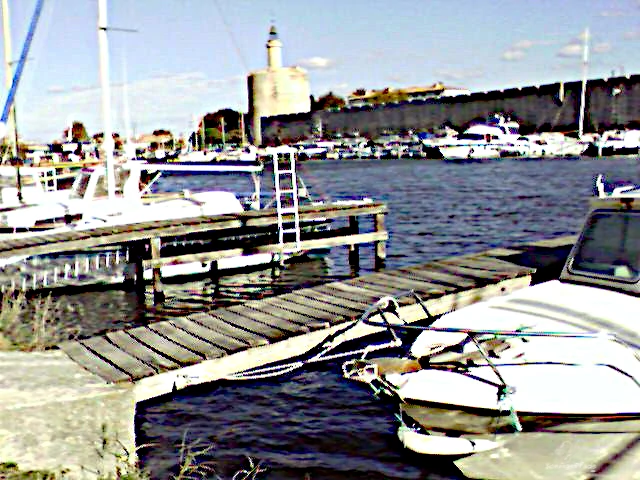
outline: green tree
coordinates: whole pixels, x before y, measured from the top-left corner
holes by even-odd
[[[333,94],[333,92],[330,92],[325,95],[320,97],[316,101],[312,95],[311,98],[311,111],[315,111],[324,110],[335,108],[342,108],[346,105],[346,101],[342,98]]]
[[[73,121],[71,128],[71,135],[69,135],[69,126],[63,132],[63,140],[69,140],[72,142],[82,142],[90,140],[83,122],[77,121]]]
[[[205,141],[207,145],[223,143],[223,130],[224,132],[224,143],[241,143],[242,139],[242,124],[241,119],[242,113],[229,108],[225,108],[212,113],[207,113],[200,122],[198,126],[198,132],[194,132],[191,136],[190,141],[195,144],[195,135],[200,140],[204,129]]]

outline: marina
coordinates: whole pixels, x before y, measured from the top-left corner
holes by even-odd
[[[314,265],[301,263],[287,268],[303,277],[297,280],[287,279],[287,269],[283,270],[286,297],[260,302],[261,295],[276,287],[279,280],[260,275],[221,279],[217,295],[197,283],[166,285],[165,314],[156,306],[154,322],[167,320],[174,335],[183,331],[175,324],[204,327],[215,315],[215,308],[226,294],[235,306],[218,321],[229,335],[212,334],[206,344],[193,345],[192,359],[203,359],[203,345],[210,345],[209,355],[237,352],[253,342],[257,351],[268,349],[274,338],[300,340],[311,334],[314,343],[325,337],[325,325],[334,322],[336,312],[353,319],[377,297],[423,285],[423,291],[447,290],[441,280],[429,279],[416,261],[434,262],[435,271],[444,268],[438,259],[450,258],[454,263],[500,246],[502,255],[531,239],[576,234],[586,205],[595,172],[604,172],[608,178],[624,178],[636,171],[635,159],[618,158],[609,163],[596,160],[521,161],[512,159],[497,159],[486,163],[464,164],[404,161],[390,163],[365,161],[342,164],[339,178],[334,175],[335,165],[320,161],[307,164],[309,178],[328,186],[335,195],[370,185],[369,194],[384,199],[390,209],[384,225],[396,233],[388,239],[386,269],[373,274],[374,248],[361,249],[361,276],[351,279],[349,260],[340,247],[329,254],[333,270],[304,279],[304,272]],[[136,442],[150,442],[163,437],[162,444],[177,445],[186,430],[191,438],[209,438],[218,445],[214,456],[223,472],[239,467],[244,454],[264,461],[278,478],[298,478],[305,472],[319,472],[328,467],[335,478],[341,478],[342,468],[334,460],[347,454],[345,466],[374,477],[381,467],[388,478],[417,478],[420,463],[404,455],[386,418],[388,414],[383,406],[375,407],[366,391],[340,382],[339,361],[335,368],[312,365],[280,378],[240,382],[228,380],[200,390],[179,389],[167,398],[141,402],[136,409]],[[90,315],[83,317],[87,344],[100,349],[117,345],[106,338],[113,337],[120,346],[128,338],[128,348],[146,344],[142,338],[170,333],[168,324],[127,326],[127,307],[118,305],[127,293],[105,292],[98,293],[110,303],[96,304]],[[205,373],[186,370],[186,376],[177,375],[188,358],[174,358],[173,365],[174,370],[141,378],[145,398],[179,387],[207,380]],[[155,447],[139,454],[160,479],[174,460],[171,448]],[[435,194],[423,199],[432,203],[429,217],[417,222],[405,200],[425,187]],[[268,334],[242,330],[244,343],[232,327],[245,319],[250,308],[254,324],[278,312]],[[385,467],[362,456],[361,443],[353,444],[354,431],[369,432],[370,443],[365,450],[387,459]],[[249,419],[264,417],[264,405],[275,402],[280,413],[260,427]],[[531,264],[532,258],[546,259],[551,251],[552,243],[547,248],[520,254],[520,261]],[[469,176],[466,187],[436,183],[436,178]],[[125,336],[104,325],[89,326],[99,318],[116,320]],[[553,171],[559,174],[556,181],[535,192],[531,189]],[[588,181],[565,185],[562,172],[569,172]],[[473,205],[485,205],[480,209],[466,209],[462,199],[474,191]],[[472,280],[458,276],[465,289],[488,278]],[[307,429],[319,422],[323,425],[321,437]],[[82,342],[67,344],[81,352],[89,352]],[[325,283],[318,291],[299,282]],[[436,230],[440,234],[425,243],[424,234]],[[375,181],[379,178],[394,178],[403,184]],[[217,375],[226,377],[233,368],[217,370]],[[266,440],[275,431],[280,432],[274,444]],[[327,420],[338,417],[347,430]],[[553,223],[540,220],[549,218],[549,207],[555,214]],[[524,279],[532,267],[519,267]],[[292,318],[305,318],[307,324],[292,323]],[[301,342],[298,352],[305,352],[310,344]],[[498,174],[503,182],[485,182]],[[116,318],[108,312],[125,307]],[[300,455],[300,451],[312,452],[306,461]],[[340,298],[339,305],[329,306],[332,298]],[[464,478],[450,471],[445,478]],[[391,290],[388,286],[391,278],[397,282]],[[482,235],[473,233],[477,229],[489,232]],[[210,347],[215,337],[219,349]],[[519,223],[509,212],[518,212]],[[290,404],[277,399],[283,394]],[[116,369],[126,383],[127,375]],[[223,428],[230,420],[235,427]],[[369,419],[375,414],[377,427]],[[300,445],[301,436],[310,440]],[[330,447],[337,441],[343,448]],[[359,404],[357,412],[348,408]],[[188,323],[182,318],[193,314]],[[470,252],[459,259],[459,252]],[[507,219],[509,227],[499,225]],[[172,313],[171,306],[181,307]],[[224,411],[224,420],[217,416]],[[285,422],[299,417],[300,421]]]
[[[639,290],[638,220],[640,132],[637,115],[638,75],[624,74],[631,48],[607,42],[626,16],[619,10],[600,11],[594,31],[560,15],[546,20],[545,28],[563,30],[567,45],[550,35],[566,72],[582,70],[582,80],[518,86],[524,77],[537,82],[561,65],[534,52],[535,16],[511,11],[531,40],[510,38],[502,52],[480,52],[471,33],[459,28],[465,47],[440,28],[459,14],[447,5],[433,11],[444,19],[423,30],[401,17],[370,11],[366,29],[374,31],[393,24],[395,38],[413,32],[410,43],[370,40],[360,46],[335,29],[327,40],[327,23],[313,6],[291,6],[280,12],[302,30],[270,24],[262,62],[241,57],[266,12],[260,6],[241,12],[233,2],[216,6],[215,19],[221,21],[242,64],[241,75],[226,65],[227,48],[210,14],[194,4],[184,25],[183,6],[168,2],[161,11],[101,1],[55,9],[38,0],[18,7],[21,28],[30,19],[19,57],[13,58],[8,0],[2,2],[7,97],[0,120],[2,145],[0,231],[0,438],[0,470],[44,471],[69,480],[137,476],[153,479],[182,478],[185,468],[199,478],[347,479],[533,480],[635,478],[639,469],[639,334],[634,322]],[[438,75],[474,86],[395,86],[370,65],[370,48],[378,64],[408,81]],[[507,25],[510,8],[483,6],[479,16],[471,5],[464,16],[487,18],[483,38]],[[41,15],[56,19],[53,36],[45,19],[46,54],[30,51]],[[515,87],[490,91],[468,57]],[[18,84],[32,54],[38,57],[42,74],[18,94]],[[303,58],[316,27],[323,24],[321,56]],[[31,141],[21,128],[50,136],[64,114],[66,127],[58,139]],[[99,88],[85,77],[88,57],[99,57]],[[416,56],[415,45],[430,43],[440,34],[442,59],[427,50]],[[134,33],[145,27],[144,41],[120,43],[114,33]],[[343,83],[319,81],[322,71],[339,73]],[[588,9],[576,9],[573,21],[590,24]],[[317,98],[309,80],[335,90]],[[284,45],[288,44],[299,65],[285,64]],[[224,10],[248,21],[231,27]],[[243,85],[242,101],[232,95],[238,79]],[[590,62],[590,54],[606,53],[606,61]],[[346,65],[367,73],[363,79],[348,72]],[[636,26],[619,37],[638,39]],[[71,47],[60,29],[74,33]],[[434,62],[414,61],[427,52]],[[129,78],[127,57],[136,58]],[[73,81],[67,62],[74,57]]]

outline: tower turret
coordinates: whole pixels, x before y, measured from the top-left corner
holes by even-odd
[[[269,69],[274,69],[282,67],[282,43],[279,39],[275,25],[272,25],[269,34],[269,38],[266,45],[267,49],[267,64]]]

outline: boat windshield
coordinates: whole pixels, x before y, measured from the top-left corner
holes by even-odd
[[[640,279],[640,227],[640,212],[636,211],[597,212],[589,220],[584,230],[576,253],[571,263],[570,270],[575,273],[583,275],[592,275],[612,277],[618,280],[635,283]]]

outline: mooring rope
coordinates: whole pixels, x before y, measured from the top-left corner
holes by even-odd
[[[384,312],[391,312],[397,316],[398,308],[398,303],[395,297],[386,296],[381,298],[371,306],[357,319],[337,331],[330,334],[315,346],[309,349],[308,353],[320,348],[319,352],[307,358],[281,364],[250,369],[223,377],[228,380],[255,380],[268,378],[290,373],[307,365],[323,361],[328,361],[360,354],[364,357],[370,352],[390,348],[399,347],[403,343],[395,334],[390,342],[374,345],[370,344],[363,348],[330,355],[328,353],[343,343],[338,338],[375,313],[379,313],[384,317]],[[389,322],[385,318],[385,323]]]

